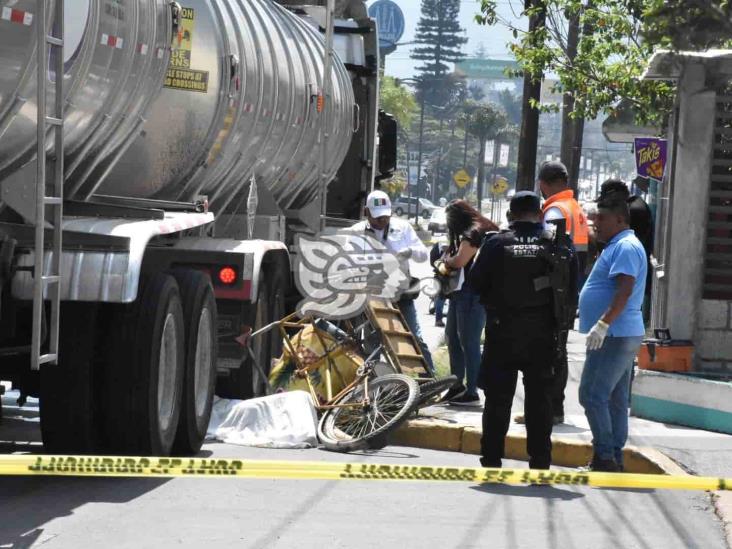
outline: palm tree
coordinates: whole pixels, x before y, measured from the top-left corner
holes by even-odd
[[[477,194],[478,210],[482,208],[483,189],[485,181],[485,159],[486,143],[490,140],[494,140],[494,165],[498,138],[511,131],[506,115],[497,105],[490,103],[473,109],[464,117],[465,130],[479,140],[480,150],[478,157],[477,184]]]

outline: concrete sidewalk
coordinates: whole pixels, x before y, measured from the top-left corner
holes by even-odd
[[[630,453],[632,457],[648,458],[652,463],[634,463],[638,472],[665,472],[675,474],[687,473],[701,476],[732,477],[730,462],[732,454],[732,435],[655,422],[631,416],[629,420],[629,444],[643,451]],[[555,460],[558,465],[573,466],[588,461],[591,454],[592,435],[578,397],[578,389],[585,358],[585,336],[573,330],[568,341],[569,376],[565,396],[565,423],[554,427],[553,434]],[[434,406],[420,411],[417,427],[424,428],[430,426],[432,434],[418,434],[416,428],[410,436],[410,442],[418,444],[414,437],[444,437],[452,439],[445,444],[455,446],[454,450],[476,453],[481,427],[483,397],[481,394],[481,406],[461,407],[445,405]],[[417,302],[417,309],[425,340],[433,351],[444,345],[444,329],[434,327],[434,317],[428,314],[429,299],[421,295]],[[732,492],[714,495],[716,510],[727,529],[728,542],[732,548]],[[517,452],[524,451],[526,426],[512,422],[509,429],[511,441],[507,441],[507,457],[515,457]],[[523,384],[519,381],[513,404],[512,417],[523,412]],[[428,265],[413,265],[414,276],[429,276]],[[451,428],[463,432],[459,435],[444,428]]]
[[[731,476],[730,461],[732,454],[732,435],[655,422],[631,416],[629,422],[629,445],[652,447],[662,451],[679,463],[682,467],[693,474],[713,476]],[[588,424],[578,398],[578,389],[585,358],[585,336],[572,330],[568,342],[569,377],[565,395],[565,423],[555,427],[553,432],[556,437],[590,443],[592,438]],[[481,394],[481,405],[473,407],[459,407],[442,405],[424,409],[419,415],[424,418],[431,418],[437,421],[469,427],[480,428],[483,398]],[[429,299],[422,294],[417,301],[417,310],[425,341],[433,351],[445,344],[444,328],[434,327],[434,316],[428,314]],[[512,416],[523,413],[523,384],[519,381],[513,405]],[[426,277],[431,273],[429,265],[423,264],[412,264],[413,276]],[[509,433],[525,435],[525,426],[511,422]]]

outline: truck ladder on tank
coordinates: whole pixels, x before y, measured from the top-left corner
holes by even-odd
[[[63,51],[64,23],[64,0],[38,0],[36,18],[37,46],[37,166],[34,258],[33,308],[31,354],[31,369],[38,370],[43,363],[58,363],[60,310],[63,201],[63,137],[64,107],[63,89],[64,59]],[[51,254],[49,272],[44,274],[46,210],[51,212],[52,233]],[[43,355],[41,351],[44,310],[44,297],[47,293],[50,301],[49,340],[48,352]],[[55,75],[52,116],[48,116],[47,93],[49,67]],[[49,161],[53,163],[53,176],[51,185],[46,185],[46,168]],[[46,133],[49,126],[53,135],[51,151],[46,151]],[[49,19],[46,14],[49,6],[55,7],[53,16]],[[47,187],[52,187],[52,194],[47,196]],[[51,48],[55,48],[54,55],[49,56]]]

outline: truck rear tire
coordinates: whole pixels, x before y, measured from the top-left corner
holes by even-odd
[[[169,456],[175,438],[181,410],[185,347],[185,323],[178,285],[172,276],[158,272],[145,277],[141,282],[137,300],[129,305],[114,308],[107,333],[106,360],[104,365],[102,391],[105,449],[113,453]]]
[[[281,319],[285,313],[285,294],[287,285],[284,273],[273,264],[266,264],[260,276],[257,297],[249,315],[248,323],[254,332],[276,320]],[[218,394],[224,398],[245,399],[266,395],[266,384],[255,368],[247,354],[238,369],[232,371],[228,377],[220,379],[218,383]],[[282,348],[282,341],[278,330],[275,328],[252,339],[252,350],[259,364],[267,376],[271,369],[272,358],[279,358]]]
[[[182,407],[173,449],[175,455],[194,455],[200,450],[206,434],[211,414],[216,377],[217,347],[217,313],[216,302],[210,279],[206,274],[192,269],[180,269],[171,272],[178,284],[182,300],[185,328],[185,339],[186,345],[183,382]]]
[[[57,365],[45,364],[40,367],[40,423],[44,450],[48,453],[90,454],[98,451],[98,414],[96,405],[95,370],[93,366],[95,335],[95,328],[99,321],[99,306],[93,303],[68,302],[61,305],[61,317],[67,320],[59,326],[59,361]]]

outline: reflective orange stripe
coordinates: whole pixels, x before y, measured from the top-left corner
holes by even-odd
[[[577,251],[587,251],[589,238],[587,220],[583,210],[574,198],[573,190],[569,189],[560,192],[552,196],[545,201],[542,209],[545,214],[550,208],[555,207],[561,211],[567,225],[567,230],[574,244]]]

